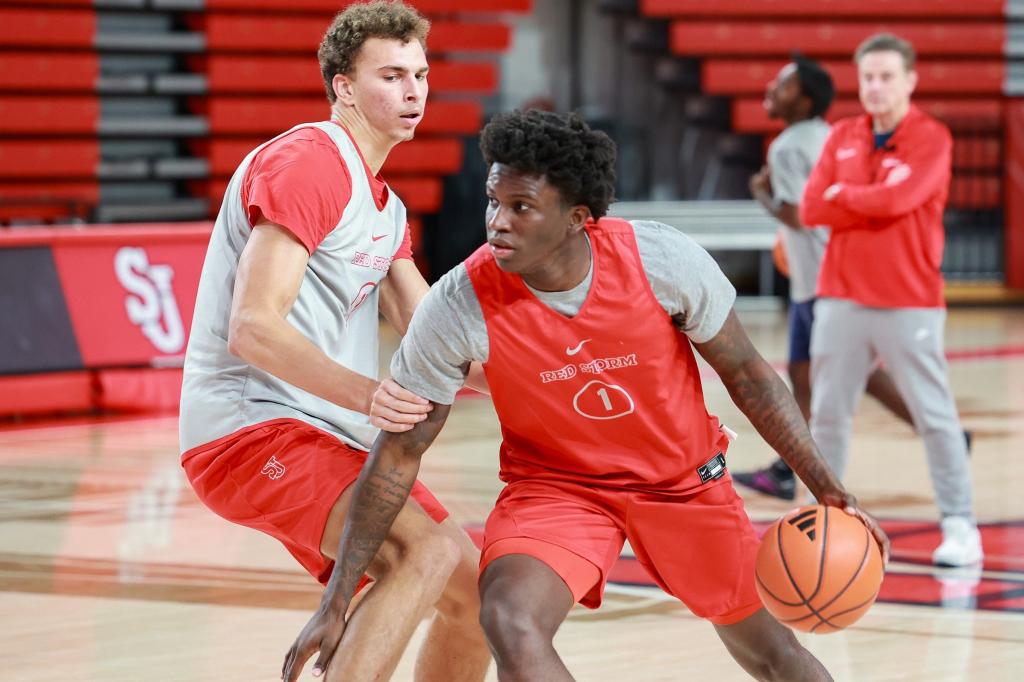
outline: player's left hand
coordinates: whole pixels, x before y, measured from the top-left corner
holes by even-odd
[[[760,191],[772,195],[770,179],[770,169],[766,164],[755,174],[750,177],[749,184],[749,188],[752,195],[756,196]]]
[[[424,420],[433,407],[429,401],[404,388],[392,379],[389,378],[380,383],[374,394],[369,414],[371,424],[385,431],[396,433],[408,432],[418,423]]]
[[[288,652],[282,668],[281,679],[287,682],[296,682],[305,664],[315,651],[321,652],[312,670],[313,677],[320,677],[327,669],[344,632],[346,623],[343,613],[321,606],[303,629]]]
[[[838,507],[848,514],[857,517],[870,531],[877,543],[882,554],[883,564],[887,566],[890,556],[890,540],[877,521],[859,506],[855,497],[846,491],[836,491],[836,492],[823,495],[817,498],[820,503],[829,506]]]

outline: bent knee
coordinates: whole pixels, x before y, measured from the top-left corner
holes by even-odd
[[[381,546],[371,564],[369,574],[378,579],[395,570],[413,571],[425,580],[440,581],[441,587],[445,584],[455,569],[460,559],[461,553],[457,543],[438,529],[433,529],[416,534],[410,538],[389,537]]]
[[[492,644],[501,644],[512,645],[517,648],[532,640],[543,641],[547,636],[541,630],[538,623],[528,614],[523,612],[514,601],[506,596],[484,596],[480,608],[480,624]]]

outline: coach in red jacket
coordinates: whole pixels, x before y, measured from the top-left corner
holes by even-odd
[[[961,566],[980,562],[983,553],[972,510],[971,476],[967,449],[948,379],[943,347],[945,310],[940,266],[944,247],[943,213],[951,174],[952,137],[946,127],[911,104],[910,98],[917,81],[914,50],[908,42],[887,33],[869,37],[856,51],[860,99],[867,114],[837,122],[806,185],[799,212],[804,225],[830,226],[832,232],[819,276],[812,341],[812,433],[826,459],[841,478],[846,467],[853,414],[873,365],[879,358],[892,375],[924,441],[937,502],[942,514],[943,541],[932,556],[936,564]]]

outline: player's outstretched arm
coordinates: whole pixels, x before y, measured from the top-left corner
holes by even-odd
[[[344,632],[346,613],[359,582],[388,534],[397,515],[407,501],[417,476],[421,457],[440,431],[450,411],[450,405],[435,404],[427,419],[405,433],[381,432],[370,451],[368,458],[355,484],[352,500],[340,539],[337,560],[317,611],[304,628],[287,654],[282,670],[282,679],[291,682],[297,679],[306,661],[319,649],[320,653],[313,670],[316,677],[326,670]]]
[[[753,346],[734,311],[730,312],[720,331],[709,342],[694,344],[702,356],[721,377],[733,400],[769,445],[773,447],[822,504],[839,507],[862,518],[874,534],[887,559],[889,542],[888,538],[873,519],[857,507],[856,499],[847,492],[819,453],[797,404],[787,386]]]

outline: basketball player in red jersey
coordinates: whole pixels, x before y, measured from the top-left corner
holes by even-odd
[[[658,223],[603,218],[613,194],[615,149],[611,140],[576,117],[533,111],[496,117],[483,131],[481,146],[488,166],[487,244],[436,284],[420,306],[391,368],[396,383],[434,403],[433,412],[406,434],[381,433],[357,482],[328,596],[343,613],[362,574],[412,490],[422,454],[438,434],[470,362],[482,361],[502,428],[501,477],[507,484],[486,524],[480,583],[483,626],[503,680],[566,680],[572,678],[552,646],[553,636],[575,602],[597,608],[609,572],[626,538],[654,580],[699,616],[711,621],[731,654],[749,674],[764,680],[824,680],[829,673],[787,630],[764,611],[754,587],[754,556],[759,543],[724,466],[730,433],[706,409],[692,344],[720,375],[737,405],[822,502],[863,518],[887,555],[887,537],[844,489],[819,456],[792,394],[751,344],[731,307],[736,293],[710,256],[685,235]],[[343,638],[345,623],[336,618],[324,643]]]
[[[380,427],[403,430],[422,418],[430,406],[408,394],[403,416],[372,407],[378,368],[378,309],[402,333],[428,287],[412,262],[405,208],[380,177],[380,169],[393,146],[412,137],[424,111],[427,89],[424,44],[430,23],[402,3],[356,3],[337,16],[323,39],[319,54],[332,120],[300,125],[254,150],[244,159],[228,185],[204,265],[186,359],[180,422],[182,464],[200,499],[221,517],[275,536],[315,579],[328,581],[350,497],[349,490]],[[419,483],[367,572],[377,581],[350,616],[352,632],[329,667],[324,660],[319,671],[332,681],[389,678],[417,624],[437,606],[417,667],[417,680],[483,680],[490,657],[478,619],[477,567],[480,553],[429,492]],[[305,630],[282,674],[293,680],[319,643],[319,629]]]

